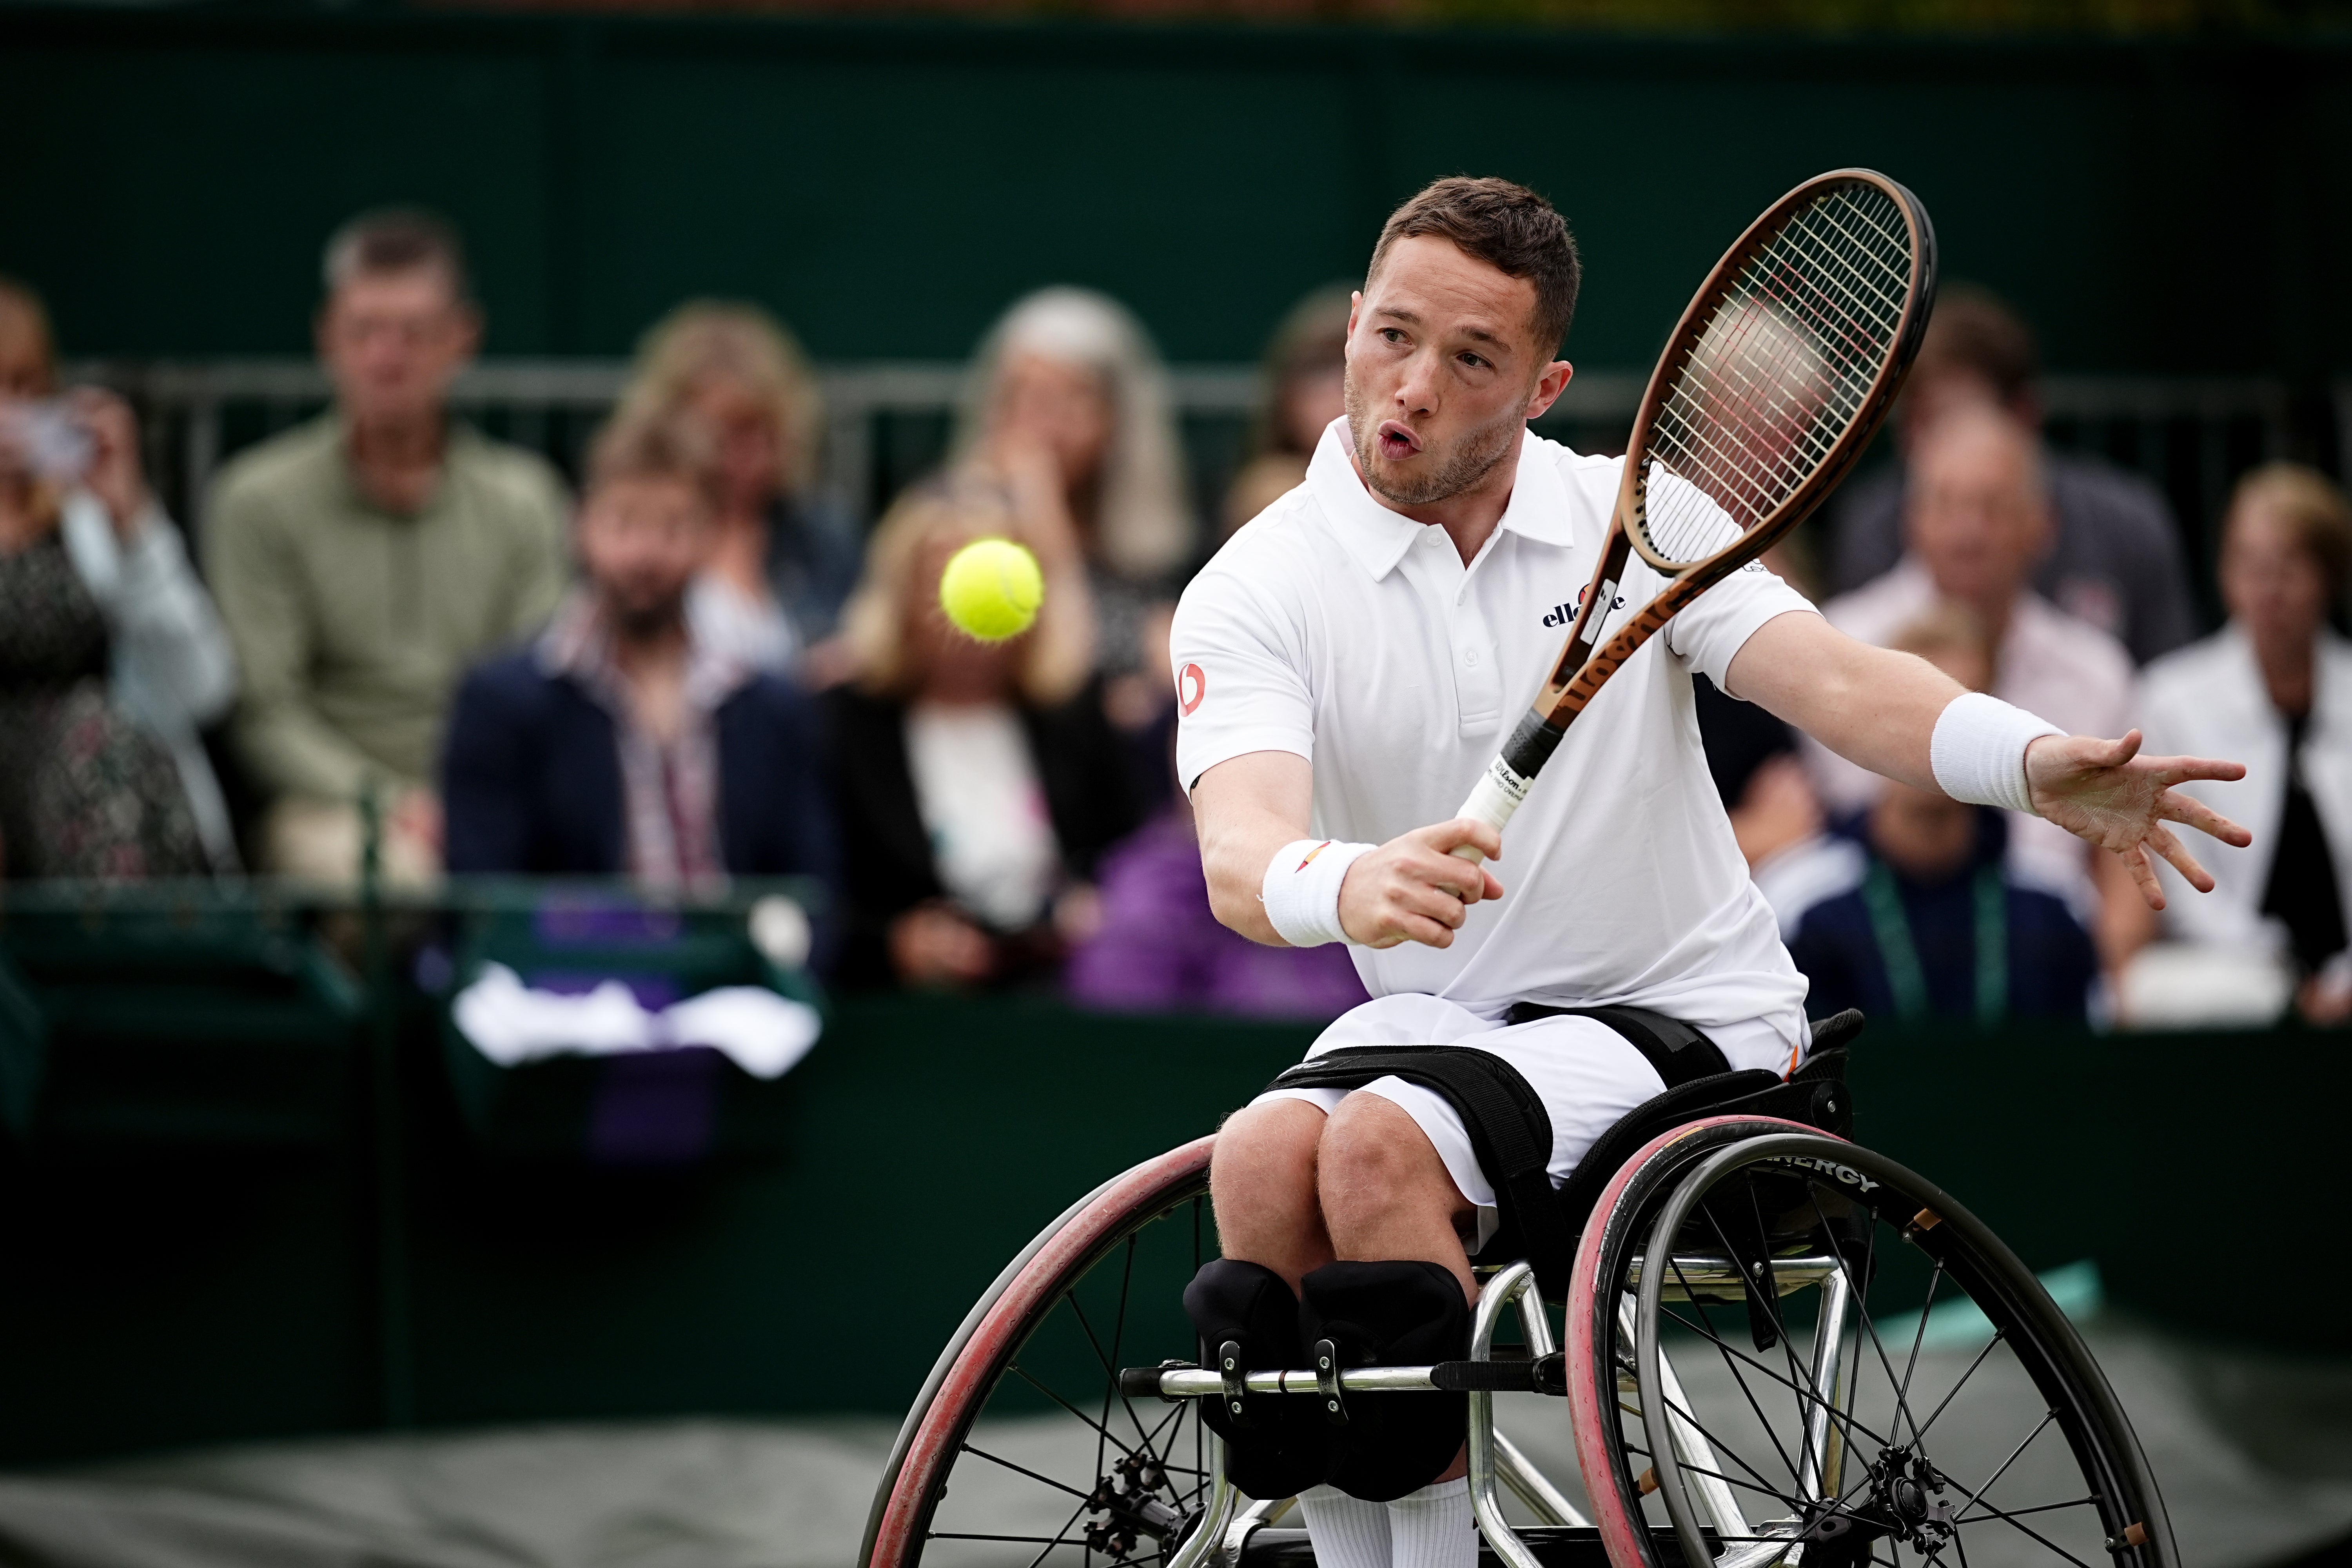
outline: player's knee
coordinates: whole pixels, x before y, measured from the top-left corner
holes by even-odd
[[[1292,1099],[1249,1106],[1231,1115],[1219,1131],[1212,1158],[1211,1183],[1221,1226],[1288,1220],[1313,1210],[1317,1149],[1325,1117],[1319,1107]]]
[[[1345,1225],[1347,1215],[1359,1212],[1391,1213],[1422,1196],[1441,1204],[1452,1197],[1452,1184],[1434,1149],[1415,1121],[1393,1102],[1375,1095],[1357,1094],[1349,1096],[1327,1121],[1317,1151],[1318,1187],[1324,1210],[1334,1225]]]

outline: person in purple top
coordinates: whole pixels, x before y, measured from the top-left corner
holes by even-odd
[[[1212,911],[1189,805],[1180,799],[1105,855],[1098,872],[1102,922],[1094,936],[1072,953],[1064,971],[1066,994],[1080,1005],[1113,1011],[1197,1011],[1248,1016],[1328,1020],[1367,1000],[1347,947],[1276,948],[1256,944],[1219,923]]]

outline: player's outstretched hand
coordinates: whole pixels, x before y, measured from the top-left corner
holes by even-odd
[[[1501,855],[1500,834],[1484,823],[1462,818],[1410,831],[1358,858],[1349,867],[1340,888],[1340,923],[1351,940],[1374,948],[1389,948],[1409,940],[1443,949],[1464,922],[1468,904],[1502,896],[1504,887],[1480,865],[1450,853],[1457,845],[1473,845],[1490,861]]]
[[[2247,830],[2173,786],[2189,780],[2237,781],[2245,776],[2241,763],[2199,758],[2138,756],[2143,736],[2135,729],[2118,741],[2079,736],[2045,736],[2030,744],[2025,758],[2029,790],[2036,810],[2090,843],[2114,852],[2123,860],[2150,909],[2161,910],[2166,903],[2150,851],[2169,862],[2199,892],[2210,892],[2214,881],[2166,824],[2178,822],[2199,829],[2232,847],[2244,847],[2252,841]]]

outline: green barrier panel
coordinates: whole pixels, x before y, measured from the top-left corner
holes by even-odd
[[[492,1159],[466,1128],[441,1068],[435,1011],[417,1004],[402,1019],[415,1418],[430,1425],[683,1413],[898,1411],[974,1295],[1036,1227],[1106,1175],[1212,1127],[1311,1040],[1311,1027],[1082,1015],[1039,999],[845,999],[824,1042],[780,1087],[781,1152],[664,1173]],[[2095,1258],[2117,1306],[2189,1331],[2315,1349],[2352,1351],[2352,1327],[2335,1310],[2352,1267],[2330,1247],[2295,1249],[2297,1291],[2245,1291],[2233,1276],[2328,1230],[2332,1138],[2348,1074],[2336,1037],[2304,1032],[2156,1037],[2018,1029],[1989,1036],[1874,1029],[1857,1050],[1860,1136],[1941,1182],[2042,1268]],[[368,1234],[347,1164],[188,1165],[63,1179],[37,1161],[0,1161],[0,1244],[9,1248],[11,1287],[0,1298],[0,1461],[371,1425],[383,1412],[363,1267]]]
[[[193,886],[127,895],[100,890],[86,898],[14,889],[0,919],[0,1110],[16,1140],[65,1149],[164,1142],[330,1146],[344,1137],[352,1097],[352,1047],[363,1001],[354,979],[318,937],[308,910],[263,889]]]

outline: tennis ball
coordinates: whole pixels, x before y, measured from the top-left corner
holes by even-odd
[[[1003,539],[982,539],[963,547],[948,562],[940,584],[940,603],[951,622],[969,636],[984,642],[1001,641],[1023,633],[1034,624],[1045,594],[1042,574],[1034,555],[1025,547]]]

